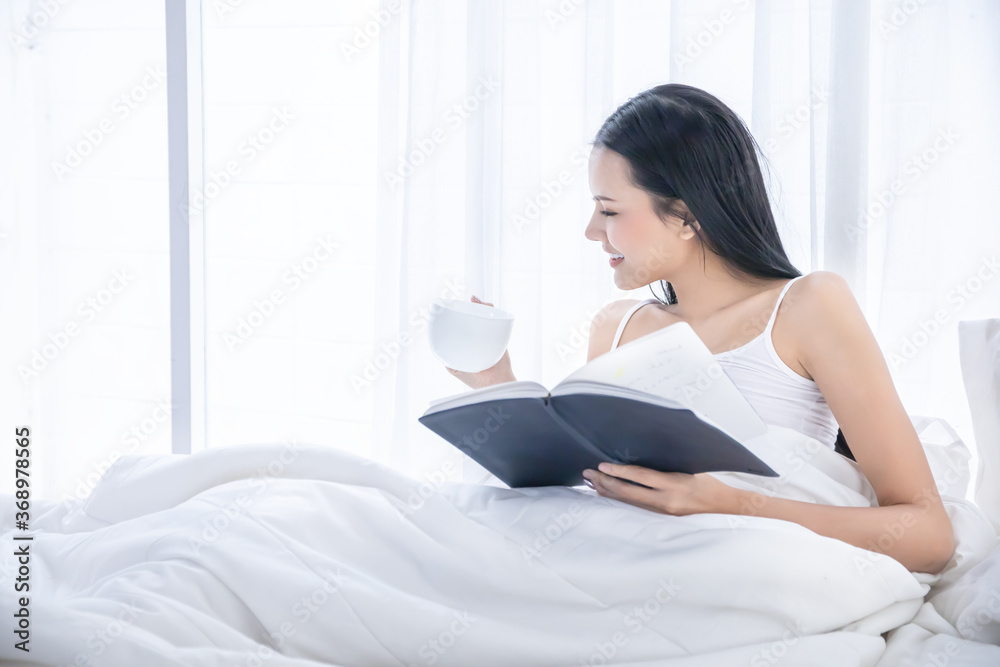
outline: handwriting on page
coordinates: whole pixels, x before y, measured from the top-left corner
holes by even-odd
[[[682,345],[674,344],[658,349],[641,359],[622,365],[616,374],[618,381],[628,387],[675,400],[681,388],[693,380],[694,369],[692,364],[686,360]]]

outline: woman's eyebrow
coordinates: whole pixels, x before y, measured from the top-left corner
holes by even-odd
[[[614,202],[616,201],[610,198],[598,195],[593,197],[594,201],[601,200]]]

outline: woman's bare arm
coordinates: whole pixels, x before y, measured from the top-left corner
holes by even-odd
[[[794,299],[797,306],[786,313],[785,329],[793,331],[799,343],[798,360],[816,382],[842,430],[859,465],[875,491],[880,506],[876,508],[839,507],[775,498],[753,492],[740,492],[732,497],[729,512],[783,519],[798,523],[818,533],[891,556],[912,571],[939,573],[953,555],[955,547],[952,524],[944,508],[921,443],[895,389],[886,361],[846,281],[836,273],[820,271],[805,276],[788,290],[800,290]]]

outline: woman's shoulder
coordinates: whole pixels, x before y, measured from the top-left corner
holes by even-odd
[[[588,362],[597,356],[609,351],[618,328],[629,311],[644,301],[649,303],[650,299],[636,299],[621,299],[609,302],[599,309],[591,321],[589,340]],[[639,318],[643,313],[654,309],[663,310],[663,304],[654,298],[655,303],[650,303],[638,309],[633,316],[633,320]]]
[[[814,335],[845,327],[866,326],[863,313],[846,279],[832,271],[814,271],[801,277],[788,287],[779,307],[779,315],[786,340],[793,341],[800,358],[806,353],[810,343],[822,339]]]
[[[630,310],[643,301],[643,299],[620,299],[606,303],[596,314],[592,320],[591,327],[592,336],[596,335],[602,338],[607,338],[609,344],[622,320]]]
[[[658,307],[661,311],[664,305],[657,299],[651,297],[643,299],[632,298],[630,299],[621,299],[609,302],[601,309],[600,314],[604,315],[604,320],[613,321],[615,326],[619,324],[621,320],[628,312],[641,303],[646,303]],[[640,310],[646,310],[645,306]]]
[[[785,316],[785,320],[792,319],[803,325],[821,325],[826,318],[839,314],[836,308],[847,302],[856,302],[848,282],[840,274],[823,270],[804,274],[788,287],[780,305],[784,317],[786,310],[790,316]]]
[[[850,291],[850,287],[846,280],[839,274],[831,271],[823,270],[816,270],[802,275],[790,289],[794,289],[797,284],[800,290],[805,289],[813,290],[820,289],[840,289]]]

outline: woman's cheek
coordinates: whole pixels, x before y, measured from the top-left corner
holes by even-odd
[[[612,221],[606,228],[606,232],[611,246],[627,256],[629,248],[635,247],[635,235],[634,230],[623,220],[620,214],[609,219]]]

